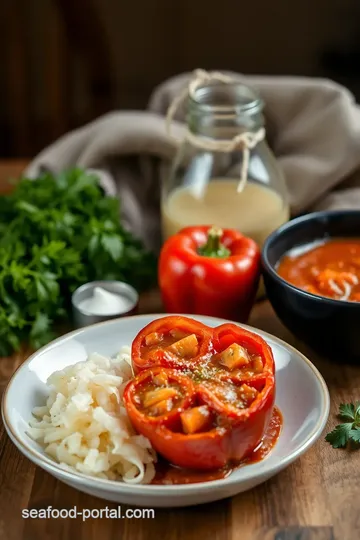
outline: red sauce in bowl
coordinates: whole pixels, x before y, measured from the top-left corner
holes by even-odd
[[[288,252],[280,261],[277,268],[277,273],[288,282],[310,293],[338,300],[360,302],[360,239],[335,239],[306,245]]]

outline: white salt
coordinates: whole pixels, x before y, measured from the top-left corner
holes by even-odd
[[[95,287],[93,290],[93,294],[91,297],[84,300],[79,304],[79,309],[95,315],[114,315],[127,312],[131,309],[133,302],[128,298],[119,294],[110,292],[100,287]]]

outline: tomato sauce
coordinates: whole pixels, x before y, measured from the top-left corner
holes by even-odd
[[[290,251],[280,260],[277,269],[278,274],[288,282],[310,293],[339,300],[360,302],[360,239],[340,239],[340,238],[306,245]]]
[[[276,444],[280,435],[283,423],[282,414],[278,408],[274,407],[271,419],[267,429],[261,442],[251,455],[243,460],[239,463],[231,464],[221,469],[209,471],[210,470],[201,470],[183,469],[172,465],[168,462],[160,458],[159,462],[156,465],[156,475],[151,484],[165,485],[178,484],[185,484],[205,482],[222,479],[228,477],[232,472],[240,467],[261,461],[269,454]]]

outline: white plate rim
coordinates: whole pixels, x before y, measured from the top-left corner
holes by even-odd
[[[199,492],[207,491],[212,488],[218,488],[261,478],[268,473],[271,477],[278,473],[296,460],[310,448],[322,434],[328,419],[330,410],[330,395],[324,379],[318,370],[307,357],[291,345],[274,335],[249,325],[210,316],[200,316],[211,321],[231,322],[250,331],[257,333],[262,337],[271,339],[279,345],[284,347],[303,360],[319,383],[322,390],[321,413],[316,425],[297,450],[291,452],[268,471],[266,469],[266,460],[259,463],[264,466],[260,468],[258,462],[258,471],[254,472],[251,464],[246,467],[247,471],[240,480],[232,475],[221,479],[189,484],[158,485],[150,484],[129,484],[124,482],[88,476],[76,471],[68,471],[64,469],[57,463],[47,456],[29,446],[16,435],[8,419],[7,400],[8,392],[19,371],[23,369],[38,355],[57,346],[59,342],[67,341],[85,332],[90,328],[105,325],[117,324],[122,320],[126,320],[138,318],[158,318],[170,315],[163,313],[149,313],[123,317],[97,323],[93,325],[74,330],[59,337],[39,349],[31,355],[18,367],[10,378],[1,400],[1,410],[4,426],[11,440],[23,455],[42,469],[57,477],[61,477],[70,483],[76,482],[85,485],[90,485],[98,489],[102,489],[114,492],[134,493],[135,491],[150,495],[160,495],[164,492],[181,492],[181,496],[197,490]],[[190,314],[171,314],[179,315],[196,319],[196,315]]]

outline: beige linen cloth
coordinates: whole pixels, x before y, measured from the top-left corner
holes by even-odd
[[[285,175],[293,215],[317,209],[360,208],[360,110],[351,93],[343,87],[329,80],[308,78],[244,76],[231,73],[236,78],[255,89],[264,100],[267,135],[267,139]],[[122,217],[129,228],[151,248],[158,249],[160,242],[159,189],[161,164],[171,161],[176,151],[176,143],[165,134],[165,114],[173,98],[187,86],[192,75],[188,73],[171,78],[156,88],[151,97],[146,111],[112,112],[83,127],[64,136],[40,153],[30,165],[27,171],[28,176],[35,177],[43,169],[56,171],[76,165],[82,167],[100,170],[102,184],[107,193],[119,195],[121,201]],[[172,132],[176,137],[181,138],[184,132],[184,106],[177,113]]]

